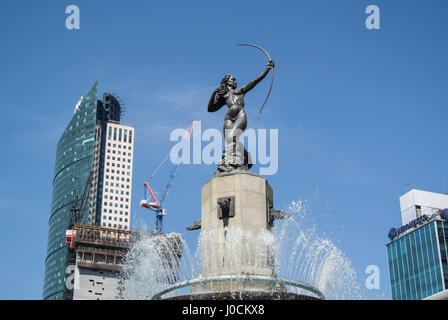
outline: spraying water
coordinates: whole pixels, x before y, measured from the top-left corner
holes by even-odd
[[[329,238],[318,232],[316,225],[308,221],[309,201],[298,200],[290,203],[286,211],[291,214],[291,218],[277,222],[274,230],[275,242],[275,248],[276,274],[280,277],[304,282],[316,287],[324,293],[326,299],[364,299],[364,293],[356,273],[350,261],[341,250]]]
[[[325,295],[326,299],[363,299],[364,295],[357,277],[356,273],[349,260],[333,241],[318,232],[316,225],[308,221],[309,201],[298,200],[290,202],[286,211],[291,214],[291,218],[276,222],[273,233],[268,232],[259,235],[260,248],[259,253],[255,247],[254,252],[248,252],[244,245],[244,239],[250,235],[244,234],[236,228],[227,230],[225,236],[229,240],[220,242],[215,246],[202,246],[207,252],[200,252],[201,242],[208,244],[211,236],[203,232],[198,239],[197,251],[192,255],[187,244],[180,234],[174,233],[162,235],[151,235],[143,229],[141,238],[133,244],[127,255],[122,276],[122,298],[127,299],[149,299],[168,286],[178,283],[200,278],[201,259],[209,259],[204,263],[215,268],[220,268],[220,262],[213,259],[214,250],[231,250],[233,259],[225,265],[229,268],[229,274],[243,274],[247,265],[256,268],[262,268],[271,263],[275,263],[275,275],[279,278],[306,283],[318,289]],[[190,293],[184,288],[163,297],[167,297]],[[272,252],[265,252],[265,247],[272,248]],[[173,247],[172,243],[177,243],[178,247]],[[231,243],[226,248],[223,243]],[[183,253],[179,255],[179,247]]]

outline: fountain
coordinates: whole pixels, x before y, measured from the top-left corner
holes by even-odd
[[[206,183],[202,190],[201,233],[199,246],[200,250],[201,272],[198,278],[169,286],[153,297],[158,298],[172,290],[191,285],[191,292],[176,299],[302,299],[324,298],[323,294],[317,288],[302,282],[279,278],[275,273],[275,243],[272,231],[275,218],[286,218],[287,214],[273,208],[273,191],[266,179],[258,175],[245,171],[238,171],[227,173],[218,173]],[[286,286],[293,286],[309,292],[309,296],[286,291]]]
[[[278,279],[258,276],[253,279],[253,283],[260,280],[266,283],[277,284],[277,292],[290,292],[301,295],[309,295],[319,298],[318,294],[306,289],[316,288],[328,299],[360,299],[364,297],[361,287],[350,261],[332,240],[319,232],[316,227],[316,223],[310,219],[323,216],[328,221],[324,209],[318,207],[319,203],[308,199],[289,201],[284,210],[291,216],[287,219],[277,220],[271,234],[266,237],[261,237],[273,248],[274,260],[274,273]],[[190,248],[180,234],[172,233],[155,237],[142,230],[142,238],[134,244],[128,254],[123,275],[124,299],[187,299],[192,290],[192,286],[204,284],[211,282],[241,280],[251,281],[247,275],[240,278],[228,276],[216,279],[201,277],[202,242],[209,243],[209,235],[202,233],[198,238],[196,247],[192,253]],[[183,250],[183,256],[179,259],[176,251],[171,248],[171,239],[181,239]],[[271,289],[273,296],[265,295],[268,299],[291,299],[290,295],[282,293],[276,294]],[[229,230],[228,237],[241,240],[242,235],[239,231]],[[162,256],[159,250],[161,242],[170,254]],[[232,269],[240,269],[238,259],[234,259]],[[211,295],[207,299],[223,299],[219,292],[215,296]],[[227,298],[242,299],[244,295],[235,294]],[[255,291],[251,291],[252,298],[260,299]],[[178,265],[176,272],[172,271],[172,265]],[[202,298],[197,291],[195,298]],[[300,284],[308,284],[306,288],[302,288]],[[235,244],[233,250],[239,248]]]

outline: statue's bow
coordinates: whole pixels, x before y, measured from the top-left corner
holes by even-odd
[[[272,66],[272,71],[271,75],[270,86],[268,92],[268,93],[262,106],[260,109],[260,113],[262,113],[262,111],[270,95],[271,90],[273,85],[274,75],[274,66]],[[254,47],[260,50],[268,57],[269,61],[272,61],[271,57],[266,50],[265,50],[261,47],[253,44],[239,43],[237,43],[237,45],[244,46],[249,46]]]

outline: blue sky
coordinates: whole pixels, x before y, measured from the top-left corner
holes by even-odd
[[[391,298],[385,246],[389,228],[401,224],[398,198],[411,187],[442,193],[448,192],[446,133],[445,125],[448,114],[446,103],[448,64],[447,59],[448,3],[442,0],[304,1],[95,1],[10,1],[0,2],[0,42],[1,141],[0,218],[0,246],[2,253],[0,299],[41,299],[56,144],[71,117],[75,103],[99,77],[100,92],[116,92],[126,102],[126,113],[122,122],[133,125],[136,129],[133,195],[134,221],[153,222],[153,216],[137,206],[143,195],[143,184],[170,149],[169,135],[172,129],[186,127],[194,120],[201,120],[203,128],[221,128],[224,111],[210,114],[205,111],[209,95],[226,73],[233,73],[241,85],[256,76],[266,66],[266,57],[254,49],[235,46],[236,42],[256,43],[267,49],[276,63],[274,88],[262,115],[256,113],[267,93],[269,81],[265,80],[245,98],[250,128],[279,128],[279,169],[276,175],[267,177],[275,193],[275,207],[283,209],[293,200],[313,198],[318,192],[319,202],[312,211],[331,238],[347,256],[363,281],[365,267],[374,264],[381,268],[381,289],[367,291],[369,298]],[[180,168],[175,185],[166,204],[169,212],[165,220],[164,230],[182,232],[192,245],[199,233],[185,233],[185,227],[200,217],[200,188],[213,174],[215,166],[185,165]],[[69,31],[65,27],[65,8],[72,3],[78,5],[81,13],[81,29]],[[364,10],[371,3],[381,9],[381,30],[366,30]],[[163,189],[170,166],[165,166],[153,180],[154,189]]]

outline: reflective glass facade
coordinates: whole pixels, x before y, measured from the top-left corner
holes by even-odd
[[[70,208],[78,203],[81,197],[93,164],[92,159],[95,140],[95,128],[97,121],[97,107],[98,83],[96,82],[77,109],[73,117],[63,133],[57,145],[51,208],[49,223],[49,231],[46,257],[43,295],[43,299],[63,299],[64,295],[68,251],[65,241],[65,232],[69,224]]]
[[[444,290],[448,289],[448,265],[447,261],[448,251],[448,221],[433,220],[394,240],[386,245],[387,249],[392,296],[393,300],[420,300]]]

